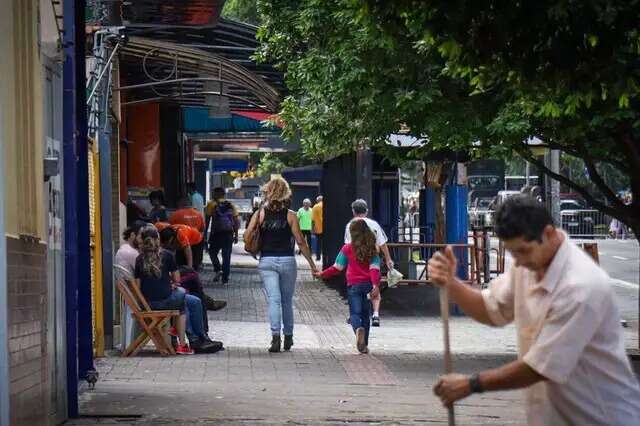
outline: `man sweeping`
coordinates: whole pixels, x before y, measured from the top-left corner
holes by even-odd
[[[428,265],[429,277],[434,283],[447,289],[450,298],[470,316],[486,325],[503,326],[515,320],[518,337],[518,359],[504,366],[470,375],[450,374],[443,376],[433,388],[445,406],[476,392],[526,388],[526,408],[528,425],[630,425],[640,419],[640,388],[626,355],[620,319],[609,277],[586,253],[570,241],[565,233],[554,226],[550,215],[543,205],[529,197],[519,196],[505,201],[495,214],[495,232],[512,256],[513,265],[508,272],[492,281],[489,288],[479,292],[455,278],[456,260],[450,247],[430,259]]]

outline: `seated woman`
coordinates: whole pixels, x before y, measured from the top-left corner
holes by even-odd
[[[140,248],[141,253],[136,260],[134,274],[135,282],[153,310],[179,310],[180,314],[176,322],[176,332],[179,344],[176,350],[176,354],[190,355],[195,352],[187,345],[186,336],[185,291],[176,289],[176,284],[179,280],[179,275],[173,254],[160,248],[159,234],[155,228],[147,227],[142,230],[141,234],[142,244]]]
[[[175,284],[179,285],[188,292],[185,298],[186,308],[188,314],[187,319],[187,333],[192,347],[198,351],[212,342],[207,334],[208,330],[208,325],[204,300],[202,298],[204,291],[196,292],[189,291],[188,285],[183,284],[178,273],[178,280]],[[178,247],[177,242],[177,232],[173,226],[166,226],[160,232],[160,242],[163,249],[173,254]],[[194,271],[190,267],[189,270]],[[226,306],[226,303],[222,307]]]

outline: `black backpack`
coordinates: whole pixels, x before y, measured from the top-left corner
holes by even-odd
[[[220,233],[233,232],[235,227],[234,226],[235,221],[233,207],[228,201],[224,201],[217,204],[213,215],[212,232],[215,233]]]

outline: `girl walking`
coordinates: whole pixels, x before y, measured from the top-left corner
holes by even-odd
[[[361,353],[368,353],[368,342],[370,326],[371,308],[371,303],[369,299],[375,299],[379,297],[380,268],[380,258],[377,251],[375,235],[364,220],[353,220],[349,227],[349,231],[351,235],[351,242],[344,245],[337,257],[334,265],[321,272],[313,273],[316,277],[324,279],[340,274],[346,267],[347,290],[350,314],[350,321],[356,337],[356,348]]]
[[[283,178],[274,178],[263,187],[265,205],[253,216],[245,233],[260,232],[261,240],[260,260],[258,268],[268,303],[269,318],[272,338],[269,352],[281,352],[281,332],[285,333],[283,348],[287,352],[293,345],[293,330],[294,326],[293,305],[293,298],[297,276],[297,265],[294,253],[294,240],[297,244],[315,275],[317,270],[308,245],[300,229],[296,213],[289,209],[290,205],[291,193],[288,183]]]

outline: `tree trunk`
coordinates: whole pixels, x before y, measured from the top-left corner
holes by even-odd
[[[443,162],[425,161],[424,185],[434,190],[436,217],[436,225],[434,231],[434,243],[441,244],[445,242],[445,225],[442,194],[442,181],[443,173],[442,173],[444,166]]]

